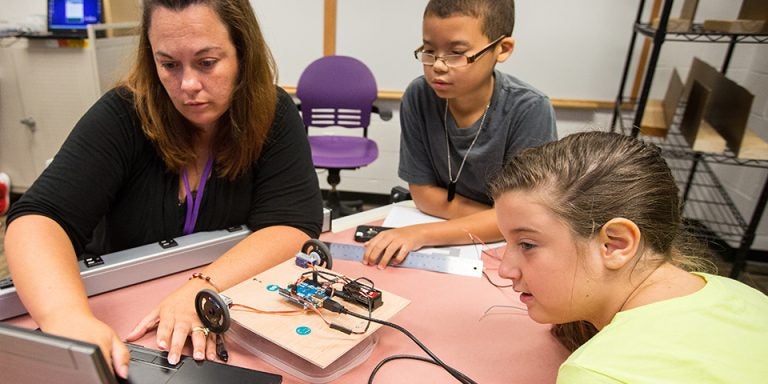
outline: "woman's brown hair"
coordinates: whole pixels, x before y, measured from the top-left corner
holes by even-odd
[[[212,149],[216,156],[216,174],[232,180],[244,173],[259,156],[274,118],[276,106],[276,67],[251,6],[248,0],[143,0],[143,11],[136,59],[123,85],[133,93],[133,99],[144,133],[156,146],[169,171],[179,172],[196,157],[192,149],[195,131],[174,106],[158,77],[148,34],[153,11],[160,7],[178,11],[193,5],[203,5],[211,8],[227,28],[232,42],[236,49],[239,69],[229,110],[219,119],[219,125],[212,143]]]

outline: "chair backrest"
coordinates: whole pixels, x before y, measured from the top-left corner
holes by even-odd
[[[312,62],[302,73],[297,84],[296,96],[300,100],[303,120],[306,127],[327,127],[336,126],[350,128],[367,128],[369,124],[374,101],[377,97],[377,87],[375,79],[369,68],[361,61],[352,57],[335,55],[325,56]]]

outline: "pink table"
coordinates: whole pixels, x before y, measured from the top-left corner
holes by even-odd
[[[479,383],[554,383],[558,366],[564,361],[568,354],[549,333],[549,326],[537,324],[531,320],[524,311],[513,307],[525,307],[518,301],[518,295],[510,288],[495,288],[484,278],[465,277],[403,268],[390,268],[382,270],[355,262],[336,260],[333,268],[350,277],[367,277],[374,281],[377,287],[411,300],[411,304],[390,320],[411,332],[442,360]],[[179,273],[92,297],[90,301],[95,314],[113,327],[121,335],[127,334],[138,321],[168,293],[188,279],[193,270]],[[378,332],[378,344],[366,361],[333,383],[365,383],[374,367],[384,358],[395,354],[412,354],[426,356],[410,339],[398,331],[385,326]],[[374,383],[448,383],[456,381],[440,367],[412,360],[397,360],[388,363],[377,373]],[[285,384],[302,383],[300,379],[274,367],[249,353],[237,344],[229,342],[230,364],[283,374]],[[326,233],[320,238],[325,241],[351,243],[353,229],[336,233]],[[486,258],[487,273],[497,284],[508,285],[508,281],[501,280],[496,273],[497,260]],[[32,328],[36,325],[27,315],[6,321],[13,324]],[[154,333],[143,338],[139,343],[155,349]],[[190,354],[189,344],[184,352]]]

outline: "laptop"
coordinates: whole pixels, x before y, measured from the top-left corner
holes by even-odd
[[[64,39],[83,39],[87,38],[87,24],[104,23],[104,13],[102,0],[47,0],[47,31],[27,33],[23,34],[24,37],[33,38]],[[97,36],[103,37],[104,31],[97,31]]]
[[[187,356],[183,356],[177,365],[167,364],[166,353],[131,344],[127,344],[131,352],[128,380],[116,379],[100,350],[96,345],[48,334],[42,332],[0,323],[0,374],[5,382],[19,384],[45,383],[74,384],[110,384],[129,383],[133,384],[180,383],[190,384],[233,383],[280,384],[283,376],[210,361],[199,362]]]

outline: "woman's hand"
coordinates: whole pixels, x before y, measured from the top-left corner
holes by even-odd
[[[107,362],[117,375],[122,378],[126,379],[128,375],[128,368],[130,357],[130,353],[125,345],[111,327],[90,314],[76,314],[73,316],[57,316],[48,321],[41,322],[40,327],[44,332],[70,338],[92,343],[99,346]]]
[[[126,338],[129,341],[137,340],[153,329],[157,330],[156,341],[159,348],[168,351],[168,362],[174,364],[178,362],[187,339],[191,334],[194,360],[215,360],[217,356],[216,351],[216,335],[212,333],[205,335],[195,309],[195,296],[203,289],[225,290],[250,277],[293,257],[296,253],[309,238],[304,232],[295,228],[283,226],[273,226],[261,229],[251,234],[201,271],[206,276],[212,276],[215,284],[204,279],[192,278],[160,302],[161,303],[139,322]]]
[[[177,364],[188,336],[192,338],[193,356],[194,360],[216,359],[215,334],[204,332],[202,324],[196,313],[194,300],[199,291],[210,287],[204,280],[194,279],[189,281],[164,299],[160,304],[141,320],[126,338],[129,341],[137,340],[153,329],[157,329],[156,341],[159,348],[168,351],[168,363]]]

